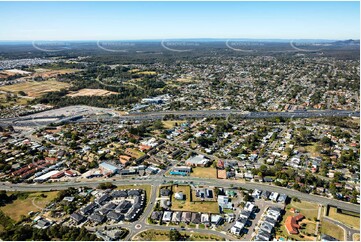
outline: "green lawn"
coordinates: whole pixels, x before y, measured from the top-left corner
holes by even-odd
[[[344,230],[335,224],[331,222],[327,221],[324,220],[321,225],[321,233],[323,233],[331,236],[341,241],[342,241],[345,239],[344,234]]]
[[[300,213],[304,215],[307,219],[312,220],[316,217],[317,219],[318,213],[318,204],[313,203],[304,201],[298,202],[296,202],[292,201],[291,203],[287,205],[287,209],[294,208],[300,211]]]
[[[331,218],[332,218],[343,223],[348,226],[359,229],[360,227],[360,217],[353,216],[340,213],[338,213],[336,208],[332,207],[330,207],[328,216]]]

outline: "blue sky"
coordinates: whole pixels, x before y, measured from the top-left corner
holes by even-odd
[[[359,39],[360,31],[360,2],[0,2],[0,40],[124,40],[147,39],[196,38],[245,38],[268,39]]]

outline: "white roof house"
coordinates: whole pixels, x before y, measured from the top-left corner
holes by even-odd
[[[182,192],[178,192],[174,194],[175,199],[179,200],[183,200],[184,198],[184,194]]]
[[[240,235],[241,232],[244,226],[244,224],[240,222],[237,221],[231,229],[231,233],[238,235]]]
[[[203,213],[205,214],[201,214],[201,223],[209,223],[210,222],[210,218],[209,214]]]
[[[271,200],[276,202],[279,195],[277,192],[272,192],[269,198]]]
[[[245,210],[248,211],[252,212],[255,208],[255,205],[253,203],[249,202],[247,202],[244,207]]]
[[[162,220],[164,222],[170,222],[172,218],[172,212],[170,211],[165,211],[163,215]]]

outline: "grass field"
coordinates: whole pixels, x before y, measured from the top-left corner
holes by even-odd
[[[328,216],[334,219],[343,223],[348,226],[359,229],[360,227],[360,217],[357,217],[340,213],[337,213],[337,209],[333,207],[330,207],[329,213]]]
[[[122,186],[117,186],[116,190],[117,188],[118,190],[127,189],[142,189],[146,191],[146,197],[148,202],[150,199],[151,189],[151,185],[120,185]]]
[[[10,85],[0,87],[0,90],[8,92],[17,93],[20,91],[24,91],[29,97],[39,97],[46,93],[54,91],[60,91],[58,90],[69,88],[70,84],[53,80],[46,80],[48,81],[44,81],[38,82],[32,81],[21,83]]]
[[[178,211],[200,212],[215,213],[219,213],[219,209],[218,204],[217,202],[213,202],[203,201],[205,202],[197,201],[192,201],[191,194],[191,190],[190,186],[184,185],[174,185],[173,187],[172,185],[172,190],[173,194],[177,192],[181,192],[185,195],[185,199],[183,200],[176,200],[173,195],[172,198],[172,205],[171,210]]]
[[[88,89],[84,88],[86,89],[81,89],[75,92],[73,92],[69,94],[66,95],[72,97],[85,96],[106,96],[118,93],[102,89]]]
[[[217,172],[216,168],[208,167],[197,167],[192,169],[192,173],[190,175],[191,177],[208,178],[212,178],[216,179],[217,177]]]
[[[141,233],[137,236],[137,240],[146,241],[169,241],[169,231],[163,230],[158,230],[150,229],[152,230],[148,230]],[[179,233],[183,236],[190,237],[190,240],[201,241],[221,241],[222,239],[220,237],[203,233],[197,233],[181,232]]]
[[[22,215],[26,216],[31,211],[36,212],[42,210],[39,208],[44,208],[47,204],[55,198],[58,192],[56,191],[52,191],[54,192],[39,192],[29,193],[29,194],[26,199],[21,199],[19,198],[11,203],[6,205],[5,206],[0,208],[4,213],[5,214],[15,221],[19,221]],[[46,195],[46,197],[41,197],[41,193]]]
[[[287,206],[287,210],[291,208],[292,207],[300,211],[307,219],[312,220],[318,215],[318,204],[313,203],[304,201],[299,202],[295,202],[293,201],[288,205]]]
[[[164,126],[164,128],[169,129],[171,129],[175,127],[177,123],[177,125],[179,125],[186,122],[187,121],[181,120],[171,120],[167,121],[162,121],[162,122]]]
[[[331,236],[341,241],[342,241],[345,239],[344,234],[344,230],[338,226],[331,222],[327,221],[323,221],[321,225],[321,233],[323,233]]]

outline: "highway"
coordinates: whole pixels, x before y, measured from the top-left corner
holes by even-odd
[[[231,115],[235,115],[239,118],[244,119],[255,119],[279,117],[288,118],[294,118],[339,117],[360,117],[360,111],[340,110],[320,110],[296,112],[246,112],[238,110],[192,110],[190,111],[172,111],[150,112],[131,113],[126,115],[106,117],[101,118],[102,121],[133,121],[156,120],[164,119],[167,116],[173,116],[178,119],[193,118],[222,117],[226,118]],[[0,119],[0,125],[5,126],[5,125],[22,126],[37,126],[46,125],[54,122],[58,123],[63,122],[95,122],[99,121],[99,117],[88,115],[84,116],[76,113],[70,116],[48,115],[41,116],[39,112],[36,117],[31,116],[31,115],[20,117],[4,119]],[[54,109],[52,113],[57,113]]]

